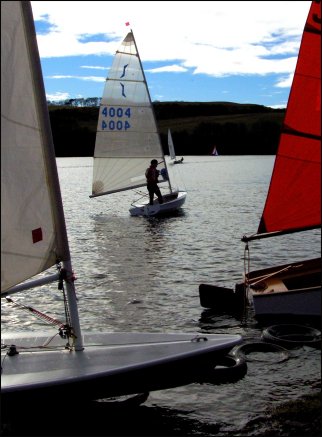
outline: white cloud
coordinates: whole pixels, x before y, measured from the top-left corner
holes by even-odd
[[[294,70],[298,50],[303,29],[310,5],[309,1],[261,1],[257,2],[241,1],[188,1],[183,3],[175,1],[155,1],[151,2],[115,1],[81,1],[76,3],[72,1],[33,1],[32,6],[35,20],[41,20],[51,25],[48,34],[43,34],[37,36],[41,57],[114,54],[128,29],[124,23],[129,21],[134,32],[142,61],[168,61],[170,66],[151,69],[152,72],[170,71],[175,72],[191,69],[194,74],[206,74],[214,77],[241,74],[257,74],[262,75],[273,73],[291,74]],[[105,35],[97,41],[98,35]]]
[[[80,66],[80,68],[89,69],[93,69],[102,70],[106,71],[107,69],[107,67],[99,66],[89,66],[83,65],[85,66]]]
[[[275,85],[276,87],[281,88],[288,88],[292,85],[293,75],[294,74],[289,74],[288,77],[284,77],[280,78],[278,82]]]
[[[278,104],[272,105],[267,105],[267,106],[272,108],[275,109],[285,109],[287,105],[286,101],[285,103]]]
[[[57,92],[53,94],[46,94],[46,96],[47,100],[52,101],[60,101],[65,100],[69,98],[71,98],[70,97],[69,93],[65,92]]]
[[[155,73],[174,72],[179,72],[179,73],[188,71],[188,69],[183,67],[180,65],[170,65],[166,66],[152,69],[147,69],[146,72]]]
[[[67,75],[53,75],[49,76],[46,76],[47,79],[77,79],[85,81],[100,82],[105,82],[106,78],[105,77],[89,76],[85,76]]]

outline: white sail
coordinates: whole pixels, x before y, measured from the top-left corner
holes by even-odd
[[[100,107],[94,156],[92,195],[95,196],[142,186],[146,185],[145,172],[152,159],[156,159],[160,162],[164,160],[163,153],[150,97],[141,63],[134,38],[133,33],[129,31],[116,54],[106,82]]]
[[[70,325],[75,338],[75,350],[83,350],[75,291],[72,276],[72,269],[64,215],[51,130],[31,5],[29,1],[1,2],[1,291],[2,295],[13,292],[12,287],[46,270],[59,262],[65,274],[63,280],[66,287],[66,294],[69,307]],[[31,288],[30,281],[25,288]],[[18,285],[19,290],[24,289]]]
[[[168,131],[168,142],[169,154],[171,159],[174,160],[176,159],[176,155],[175,153],[174,146],[170,129]]]
[[[5,290],[38,273],[53,265],[56,260],[58,247],[51,203],[51,195],[48,180],[47,170],[44,163],[43,143],[48,140],[42,134],[40,118],[35,93],[38,86],[34,80],[32,72],[33,65],[30,56],[30,49],[25,39],[29,31],[23,17],[20,2],[2,2],[1,15],[1,129],[1,291]]]

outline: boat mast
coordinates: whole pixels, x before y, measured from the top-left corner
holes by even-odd
[[[137,55],[141,69],[149,100],[155,124],[156,128],[157,126],[156,117],[155,118],[155,113],[151,99],[151,98],[145,74],[138,50],[133,31],[130,28],[130,31],[132,34],[133,39],[137,54]],[[159,140],[161,152],[162,154],[164,164],[167,171],[168,172],[167,166],[161,142],[159,131],[158,127],[157,132]],[[170,178],[169,177],[167,181],[168,183],[170,192],[173,192],[170,180]]]
[[[37,43],[36,38],[36,34],[31,6],[30,2],[21,1],[22,14],[24,19],[26,41],[30,55],[30,67],[34,81],[33,86],[38,112],[39,123],[41,128],[42,136],[44,159],[48,181],[49,192],[51,197],[52,211],[56,229],[58,244],[57,250],[61,258],[62,263],[67,276],[65,282],[72,327],[76,338],[75,343],[75,350],[83,350],[82,338],[78,314],[76,295],[73,280],[72,267],[63,207],[56,162],[55,152],[53,142],[43,79]]]

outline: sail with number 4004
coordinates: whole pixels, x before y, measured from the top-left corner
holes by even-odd
[[[240,343],[242,339],[239,335],[217,334],[200,336],[192,333],[85,332],[81,330],[68,240],[44,86],[31,5],[30,1],[2,1],[1,6],[1,229],[1,297],[8,312],[17,308],[28,311],[50,325],[52,329],[37,331],[24,327],[19,331],[13,328],[12,318],[2,321],[1,330],[1,411],[11,412],[24,407],[27,403],[37,410],[44,403],[54,402],[59,403],[68,396],[71,406],[80,401],[141,393],[187,384],[200,378],[216,366],[233,346]],[[51,316],[31,306],[26,302],[31,293],[40,297],[35,300],[47,310],[55,308],[59,315]],[[48,291],[44,286],[54,281],[57,285]],[[10,296],[19,292],[21,299],[15,300]],[[55,305],[49,304],[54,297]],[[49,274],[52,267],[56,273]]]
[[[159,204],[156,198],[152,206],[145,202],[134,202],[130,210],[130,214],[147,216],[176,211],[182,206],[186,198],[186,193],[173,186],[172,175],[165,159],[160,139],[154,112],[144,72],[132,30],[126,36],[115,56],[106,82],[100,107],[94,154],[92,193],[91,197],[100,196],[122,191],[140,188],[146,185],[145,172],[152,159],[156,159],[166,170],[168,177],[163,181],[169,191],[163,194],[163,204]]]

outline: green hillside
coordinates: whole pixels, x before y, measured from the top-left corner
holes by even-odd
[[[167,130],[171,129],[177,155],[209,155],[215,144],[220,155],[269,154],[275,154],[277,149],[280,131],[284,115],[284,110],[274,109],[259,105],[249,104],[239,104],[228,102],[153,102],[156,118],[164,151],[167,152]],[[56,153],[56,156],[93,156],[99,107],[54,106],[50,104],[49,111]]]

